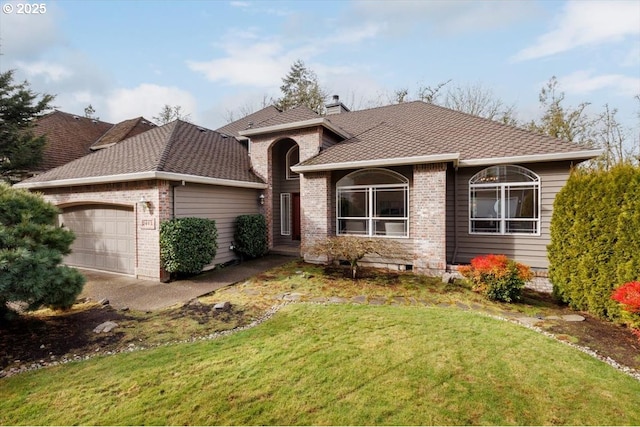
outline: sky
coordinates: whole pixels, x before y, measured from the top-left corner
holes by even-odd
[[[507,105],[514,105],[519,120],[526,121],[540,117],[539,90],[555,75],[568,107],[589,101],[588,114],[598,114],[606,104],[617,109],[619,119],[637,140],[640,129],[640,102],[633,97],[640,94],[640,0],[608,1],[505,1],[428,0],[414,1],[324,1],[104,0],[0,0],[0,72],[15,70],[16,81],[27,80],[34,91],[56,95],[54,105],[61,111],[81,115],[90,103],[100,119],[112,123],[139,116],[151,119],[159,114],[164,105],[181,106],[191,122],[214,130],[248,109],[257,109],[265,99],[279,97],[282,79],[296,60],[302,60],[330,95],[337,94],[351,109],[363,109],[388,98],[395,90],[407,88],[414,97],[419,87],[434,87],[449,80],[445,88],[479,86]]]

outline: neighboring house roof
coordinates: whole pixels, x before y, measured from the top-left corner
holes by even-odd
[[[156,125],[142,117],[132,119],[123,121],[114,125],[96,141],[90,147],[91,150],[96,150],[108,147],[112,145],[120,142],[128,138],[147,131],[157,126]]]
[[[184,180],[190,182],[196,182],[254,188],[264,188],[265,184],[252,171],[246,149],[237,139],[179,120],[154,128],[110,147],[96,152],[17,184],[19,187],[40,188],[153,179]]]
[[[62,165],[90,153],[89,147],[101,136],[113,126],[111,123],[104,122],[56,110],[38,119],[34,131],[37,136],[45,135],[47,139],[43,152],[43,161],[36,167],[34,171],[45,171]]]

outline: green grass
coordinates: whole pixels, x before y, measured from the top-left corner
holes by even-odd
[[[640,382],[583,353],[530,330],[477,313],[437,307],[296,304],[285,307],[274,318],[253,329],[214,341],[168,346],[152,350],[97,359],[31,372],[0,380],[0,424],[45,425],[58,424],[113,425],[170,424],[263,424],[267,425],[320,424],[450,425],[489,424],[640,425]]]

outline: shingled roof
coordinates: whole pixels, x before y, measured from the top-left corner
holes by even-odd
[[[143,179],[178,179],[198,182],[208,178],[210,183],[220,182],[225,184],[260,188],[265,185],[251,170],[249,158],[245,147],[237,139],[179,120],[137,135],[110,147],[96,152],[22,182],[17,186],[31,188],[54,187],[64,185],[80,185],[89,183],[131,181]]]
[[[122,141],[128,138],[147,131],[157,126],[142,117],[132,119],[123,121],[114,125],[96,141],[91,145],[90,149],[95,150],[105,148]]]
[[[235,130],[246,136],[259,135],[264,128],[264,133],[297,128],[306,123],[317,125],[316,121],[321,119],[323,126],[337,131],[337,135],[344,136],[343,140],[297,166],[298,171],[317,169],[330,169],[375,162],[393,164],[436,161],[454,161],[460,166],[469,166],[499,162],[538,161],[565,159],[583,160],[597,156],[599,151],[582,145],[561,140],[490,120],[419,101],[416,101],[356,111],[347,111],[322,117],[304,107],[276,113],[270,108],[253,114],[269,116],[264,120],[256,122],[249,128]]]
[[[45,135],[47,139],[43,152],[43,161],[34,169],[38,171],[45,171],[57,167],[84,156],[90,153],[90,146],[114,125],[110,123],[75,115],[56,110],[38,119],[33,133],[38,136]]]

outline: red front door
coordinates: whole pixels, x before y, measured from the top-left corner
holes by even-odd
[[[300,218],[301,214],[300,209],[300,193],[292,193],[292,240],[301,240],[301,222]]]

